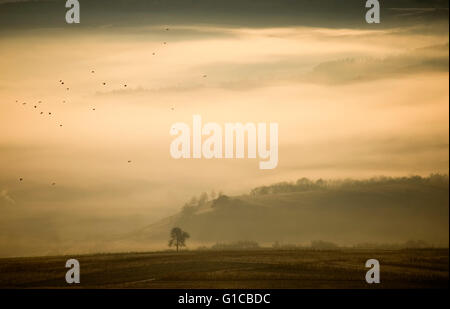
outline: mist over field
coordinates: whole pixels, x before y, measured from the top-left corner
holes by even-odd
[[[287,248],[304,247],[332,248],[336,246],[370,248],[437,247],[448,247],[449,184],[447,175],[433,175],[425,178],[419,176],[398,178],[381,177],[364,180],[310,180],[302,178],[294,182],[285,182],[255,188],[245,195],[229,196],[222,193],[203,193],[187,202],[178,213],[149,225],[135,218],[125,217],[121,220],[94,218],[90,220],[76,214],[51,220],[35,220],[33,225],[22,226],[13,233],[7,233],[15,228],[2,221],[2,252],[4,256],[25,255],[47,255],[129,251],[166,250],[170,231],[174,227],[179,227],[191,234],[186,247],[191,250],[204,247],[238,249],[254,249],[252,242],[258,246]],[[58,239],[54,235],[64,235]],[[12,243],[8,239],[17,240]]]
[[[261,246],[307,246],[315,240],[343,246],[404,243],[410,241],[436,246],[448,246],[449,102],[449,58],[448,1],[393,0],[381,2],[381,24],[367,24],[364,18],[366,9],[362,0],[259,0],[82,1],[80,25],[66,24],[64,0],[11,1],[0,0],[0,257],[153,250],[167,249],[170,229],[178,225],[189,233],[188,248],[223,246],[238,242],[256,242]],[[171,125],[177,122],[192,123],[192,115],[201,115],[203,122],[279,123],[278,166],[272,170],[260,171],[257,159],[174,160],[169,154]]]

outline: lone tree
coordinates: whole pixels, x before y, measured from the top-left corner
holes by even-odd
[[[176,247],[176,251],[178,252],[180,247],[186,246],[185,243],[186,239],[187,239],[191,236],[186,232],[182,230],[182,229],[178,227],[174,227],[171,231],[170,236],[171,238],[169,242],[169,247],[175,246]]]

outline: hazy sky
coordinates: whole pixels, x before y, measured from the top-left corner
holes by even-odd
[[[0,213],[0,222],[15,222],[1,227],[5,233],[18,226],[56,214],[77,214],[89,218],[121,216],[134,224],[146,224],[175,211],[192,195],[213,190],[234,194],[246,192],[254,186],[303,177],[318,178],[369,177],[379,175],[427,175],[434,172],[448,173],[449,140],[448,5],[447,1],[393,1],[383,5],[382,24],[365,25],[363,1],[346,1],[345,7],[339,7],[341,1],[273,1],[173,1],[81,1],[81,25],[66,25],[64,1],[0,1]],[[205,122],[279,122],[279,162],[276,170],[258,170],[258,160],[174,160],[169,155],[170,125],[180,121],[191,123],[193,114],[200,114]]]

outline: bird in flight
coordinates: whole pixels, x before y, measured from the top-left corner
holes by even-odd
[[[23,178],[19,178],[19,181],[23,181]]]

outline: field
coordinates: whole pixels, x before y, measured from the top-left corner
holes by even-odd
[[[212,251],[159,252],[143,253],[102,254],[92,255],[0,259],[0,288],[57,288],[72,287],[65,282],[65,261],[70,258],[77,258],[80,263],[81,283],[75,286],[83,288],[269,288],[448,288],[449,255],[447,249],[381,250],[303,250]],[[370,258],[379,259],[381,283],[369,285],[365,281],[365,261]]]

